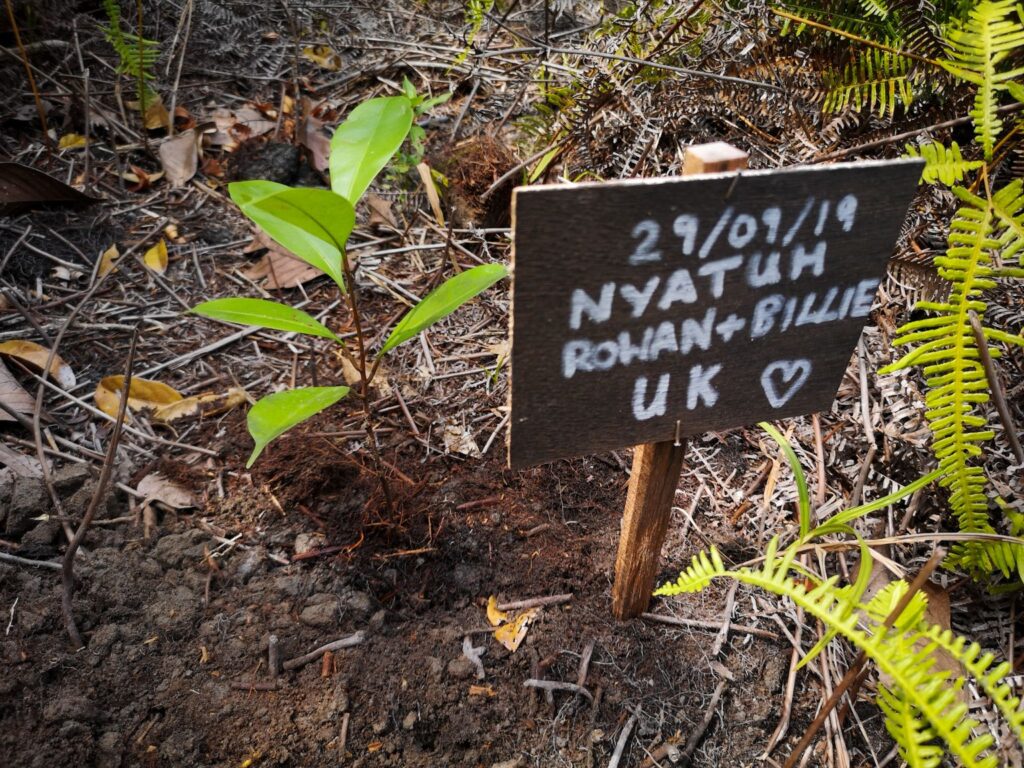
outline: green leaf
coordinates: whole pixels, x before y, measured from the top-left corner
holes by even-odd
[[[261,399],[250,410],[247,417],[248,429],[255,442],[255,447],[246,465],[249,469],[264,449],[271,441],[298,424],[339,401],[349,393],[349,386],[299,388],[275,393]]]
[[[326,273],[344,290],[344,276],[342,266],[342,251],[355,223],[354,209],[346,199],[328,190],[284,187],[263,196],[249,197],[260,192],[247,187],[240,195],[247,202],[240,209],[274,240],[304,261]],[[235,200],[235,184],[230,184],[229,191]],[[254,182],[262,185],[269,182]]]
[[[798,511],[801,541],[805,540],[811,529],[811,510],[806,477],[798,458],[788,440],[768,422],[762,422],[758,425],[767,432],[772,439],[776,441],[782,449],[793,472],[798,490]]]
[[[245,325],[256,326],[328,338],[341,343],[340,339],[330,330],[314,318],[301,310],[276,302],[262,299],[246,298],[226,298],[205,302],[193,308],[190,312],[213,319]]]
[[[507,275],[506,266],[499,264],[487,264],[472,268],[449,279],[429,294],[410,310],[394,328],[377,356],[382,356],[391,349],[414,337],[423,330],[444,317]]]
[[[261,199],[290,188],[286,185],[266,180],[253,180],[251,181],[233,182],[228,185],[229,194],[234,202],[242,209]]]
[[[331,141],[329,166],[332,190],[355,205],[376,175],[388,162],[401,146],[412,124],[413,114],[410,99],[405,95],[371,99],[357,106],[337,129]]]

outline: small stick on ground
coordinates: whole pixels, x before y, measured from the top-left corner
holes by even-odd
[[[730,587],[726,600],[726,606],[723,612],[722,617],[721,628],[716,637],[711,650],[711,658],[717,657],[728,638],[729,629],[732,625],[730,620],[735,606],[735,597],[739,582],[733,581]]]
[[[13,564],[39,567],[54,570],[61,570],[62,566],[60,563],[47,561],[34,560],[20,557],[6,553],[0,551],[0,562],[5,562]]]
[[[722,630],[722,622],[679,618],[649,612],[641,614],[641,618],[660,623],[676,626],[692,628]],[[771,640],[780,640],[780,635],[770,631],[747,625],[729,622],[730,630]]]
[[[577,684],[558,681],[553,681],[530,678],[523,683],[524,687],[538,688],[543,690],[552,692],[557,691],[567,691],[582,696],[592,703],[594,699],[592,694],[585,688]]]
[[[340,756],[339,763],[345,759],[345,750],[347,743],[347,741],[350,717],[350,713],[347,712],[343,714],[340,732],[338,751]]]
[[[1007,439],[1019,464],[1024,464],[1024,451],[1018,438],[1011,414],[1007,405],[1002,386],[991,357],[983,328],[977,315],[974,310],[970,310],[969,317],[973,333],[988,383],[989,388]]]
[[[595,646],[595,640],[591,638],[584,650],[580,660],[578,675],[577,680],[577,685],[582,688],[585,684],[589,669],[591,659]]]
[[[365,639],[366,633],[360,630],[349,636],[332,642],[320,647],[309,653],[284,662],[282,666],[283,670],[288,671],[298,668],[319,658],[329,651],[334,651],[354,646],[362,643]]]
[[[563,594],[544,597],[533,598],[524,600],[505,603],[501,603],[497,605],[498,610],[505,611],[524,609],[535,607],[561,604],[571,601],[573,597],[572,593]]]
[[[684,766],[689,765],[697,746],[703,737],[715,715],[719,701],[728,683],[728,680],[721,680],[714,691],[710,702],[701,721],[688,738],[679,764]]]
[[[616,746],[609,763],[608,768],[617,768],[624,752],[626,744],[637,721],[638,717],[638,711],[634,711],[625,725],[617,741]]]
[[[72,601],[74,590],[74,558],[92,520],[107,489],[114,464],[128,402],[137,345],[138,333],[136,328],[131,338],[123,386],[120,398],[117,416],[104,461],[96,487],[87,509],[65,552],[62,565],[62,582],[63,586],[62,609],[66,630],[76,651],[82,649],[84,644],[74,619]]]

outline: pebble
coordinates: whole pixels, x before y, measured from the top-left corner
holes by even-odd
[[[413,729],[418,719],[418,715],[416,711],[410,711],[403,720],[402,725],[403,730],[409,731]]]
[[[337,605],[333,600],[330,602],[324,602],[318,603],[308,606],[301,611],[299,618],[302,623],[311,626],[321,628],[334,626],[337,622]]]
[[[447,669],[450,676],[460,680],[468,679],[474,676],[476,672],[476,668],[474,664],[464,657],[459,657],[451,660],[448,664]]]

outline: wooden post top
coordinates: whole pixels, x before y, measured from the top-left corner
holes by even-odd
[[[746,168],[748,159],[748,153],[725,142],[715,142],[690,146],[685,150],[682,173],[688,175],[724,172]]]

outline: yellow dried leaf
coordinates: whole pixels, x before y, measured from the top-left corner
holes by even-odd
[[[470,685],[469,692],[469,696],[481,695],[489,697],[493,697],[497,694],[491,686]]]
[[[152,414],[152,420],[162,422],[169,422],[188,417],[207,417],[221,414],[247,401],[248,397],[245,391],[239,388],[232,388],[223,393],[206,393],[185,398],[156,408]]]
[[[98,273],[101,278],[114,270],[116,262],[120,257],[120,253],[115,243],[103,253],[100,258],[100,263]]]
[[[324,45],[317,46],[308,46],[303,49],[301,56],[325,69],[336,71],[340,69],[342,64],[341,58],[330,46]]]
[[[143,119],[144,125],[147,130],[166,129],[170,126],[170,117],[168,112],[161,99],[158,95],[153,101],[147,102],[146,109]]]
[[[168,254],[166,242],[162,237],[157,244],[147,250],[144,255],[144,262],[147,267],[157,273],[162,274],[165,272],[168,265]]]
[[[496,627],[508,620],[508,613],[497,609],[497,596],[491,595],[488,600],[487,605],[487,619],[491,625]]]
[[[11,340],[0,344],[0,355],[14,358],[40,372],[45,365],[50,353],[49,349],[30,341],[22,340]],[[66,390],[75,386],[76,378],[72,370],[59,356],[55,355],[50,366],[50,374],[57,383]]]
[[[58,149],[77,149],[84,148],[87,144],[87,138],[83,135],[76,133],[69,133],[62,136],[58,143]]]
[[[134,410],[156,410],[163,406],[183,400],[182,395],[167,385],[155,381],[133,378],[130,387],[128,402],[129,407]],[[124,381],[124,375],[116,375],[103,378],[98,384],[94,397],[97,407],[109,416],[116,417],[120,400],[120,394]]]
[[[525,638],[530,625],[540,613],[540,608],[532,608],[521,613],[511,621],[498,628],[494,633],[495,639],[509,651],[514,652],[518,649]]]

